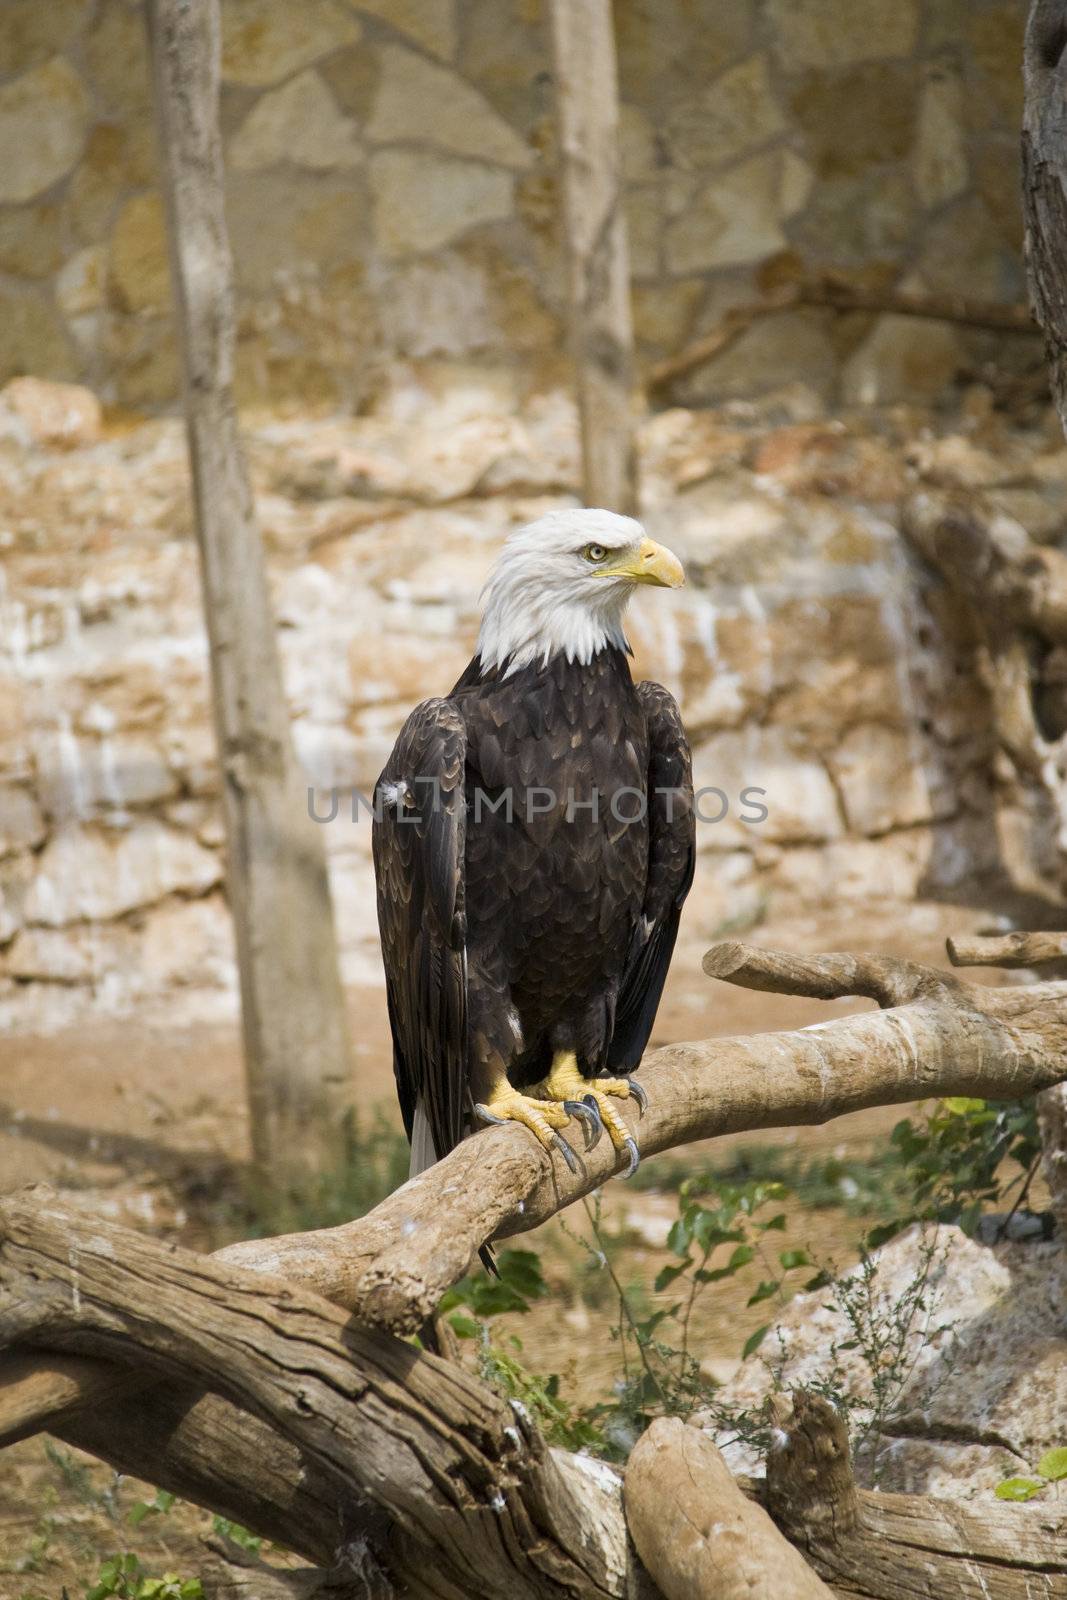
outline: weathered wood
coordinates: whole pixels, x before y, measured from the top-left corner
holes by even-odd
[[[307,1478],[346,1483],[345,1498],[377,1519],[387,1541],[372,1554],[384,1570],[400,1570],[413,1594],[438,1593],[437,1576],[470,1600],[554,1596],[619,1597],[634,1593],[619,1554],[625,1542],[620,1508],[610,1559],[556,1463],[520,1413],[458,1368],[385,1334],[356,1326],[340,1310],[290,1284],[235,1269],[93,1218],[35,1190],[0,1199],[0,1336],[81,1354],[109,1356],[221,1394],[268,1425],[273,1435],[301,1453]],[[250,1525],[268,1533],[273,1509],[268,1501]],[[419,1578],[432,1550],[435,1577]],[[371,1517],[363,1515],[360,1537],[370,1539]]]
[[[106,1406],[112,1398],[129,1399],[136,1390],[136,1380],[115,1366],[74,1357],[43,1357],[38,1353],[10,1356],[0,1364],[0,1449],[46,1429],[55,1430],[85,1405],[87,1391],[95,1406]],[[144,1384],[154,1381],[146,1376]]]
[[[637,464],[633,426],[633,339],[627,240],[621,178],[617,73],[611,0],[549,0],[560,151],[564,226],[569,275],[570,335],[576,370],[582,441],[583,491],[586,504],[634,515],[637,510]]]
[[[907,1103],[918,1097],[959,1094],[998,1099],[1014,1098],[1046,1088],[1067,1076],[1067,983],[997,988],[969,984],[948,972],[880,957],[835,954],[806,958],[731,941],[708,952],[705,968],[725,980],[762,989],[831,999],[856,994],[871,996],[887,1009],[794,1031],[665,1047],[648,1055],[640,1071],[651,1105],[639,1124],[632,1109],[625,1111],[646,1155],[701,1138],[772,1127],[819,1123],[869,1106]],[[481,1244],[533,1228],[609,1179],[617,1159],[605,1139],[591,1153],[575,1147],[579,1170],[573,1174],[516,1126],[482,1131],[390,1196],[364,1218],[335,1228],[232,1245],[216,1253],[218,1261],[299,1282],[364,1321],[408,1333],[418,1331],[448,1287],[468,1270]],[[96,1382],[90,1369],[81,1382],[81,1404],[94,1404]]]
[[[635,1445],[626,1468],[624,1493],[627,1523],[641,1560],[668,1600],[821,1600],[830,1600],[831,1592],[763,1510],[744,1495],[709,1436],[673,1417],[655,1421]]]
[[[214,722],[221,771],[227,846],[227,889],[235,927],[254,1156],[265,1194],[334,1167],[340,1159],[344,1109],[351,1103],[349,1049],[322,835],[308,815],[305,786],[293,749],[264,561],[237,424],[233,390],[235,331],[233,276],[223,208],[224,180],[219,125],[219,0],[151,0],[148,9],[175,306],[185,381],[185,408],[205,613],[209,638]]]
[[[931,293],[891,288],[871,289],[827,273],[777,287],[759,300],[729,308],[712,330],[675,355],[651,366],[645,383],[651,393],[666,389],[725,352],[756,323],[769,316],[781,315],[803,307],[834,310],[843,313],[904,316],[951,323],[986,331],[1028,336],[1040,334],[1028,307],[978,300],[965,295]]]
[[[955,967],[991,967],[1007,969],[1025,968],[1051,961],[1067,959],[1067,934],[1052,932],[1012,932],[1004,935],[946,939],[946,948],[951,964]]]
[[[1067,1514],[1053,1500],[1042,1506],[984,1504],[974,1508],[938,1498],[857,1490],[852,1480],[844,1422],[831,1405],[819,1396],[800,1394],[794,1397],[794,1414],[767,1462],[766,1505],[775,1521],[803,1553],[817,1573],[838,1592],[878,1600],[921,1600],[927,1596],[951,1596],[955,1600],[1063,1600],[1067,1593]]]

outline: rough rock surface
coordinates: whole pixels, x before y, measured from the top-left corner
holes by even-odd
[[[395,358],[479,359],[525,381],[554,381],[564,348],[565,274],[559,224],[558,157],[545,7],[521,0],[222,0],[223,134],[240,315],[239,372],[244,396],[363,406]],[[640,359],[659,359],[784,272],[827,267],[928,288],[1009,300],[1023,297],[1017,161],[1022,0],[863,0],[620,0],[614,9],[622,103],[622,153]],[[155,410],[175,404],[180,384],[170,336],[143,0],[6,0],[0,52],[0,272],[0,381],[25,372],[90,382],[107,402]],[[772,390],[793,376],[862,404],[941,393],[958,372],[989,359],[986,336],[924,325],[917,330],[819,314],[769,319],[677,393],[714,400]],[[422,300],[412,286],[414,265],[434,282]]]
[[[939,1495],[954,1499],[988,1497],[1006,1477],[1030,1474],[1045,1451],[1062,1445],[1067,1392],[1067,1349],[1062,1310],[1067,1284],[1067,1252],[1060,1243],[1006,1243],[992,1247],[974,1242],[955,1227],[911,1230],[874,1254],[877,1267],[869,1303],[883,1330],[931,1264],[920,1303],[900,1344],[902,1384],[893,1388],[893,1403],[873,1451],[859,1457],[860,1477],[886,1490]],[[716,1396],[731,1407],[752,1408],[771,1392],[830,1382],[833,1388],[869,1402],[872,1394],[871,1367],[854,1344],[854,1333],[831,1291],[823,1290],[797,1296],[765,1338],[757,1356],[747,1359]],[[756,1456],[721,1433],[726,1455],[735,1471],[760,1470]]]
[[[638,675],[659,678],[681,699],[702,794],[698,875],[681,930],[686,950],[790,908],[870,899],[951,896],[999,870],[1001,843],[990,807],[988,709],[937,589],[898,534],[900,501],[923,481],[1061,502],[1065,452],[1041,426],[1015,431],[985,408],[958,417],[902,411],[830,422],[813,416],[810,394],[790,390],[764,405],[661,412],[644,423],[640,438],[645,521],[687,563],[687,589],[635,598],[628,625]],[[62,988],[63,1014],[176,985],[229,985],[233,955],[220,890],[222,839],[201,603],[181,426],[174,421],[119,428],[59,451],[10,409],[10,392],[0,405],[0,711],[0,1019],[15,1027],[43,1017],[39,991]],[[406,711],[428,693],[446,691],[462,671],[475,640],[479,591],[504,534],[519,522],[576,500],[578,465],[573,405],[555,390],[519,402],[499,378],[471,370],[464,384],[410,368],[375,415],[313,419],[260,415],[246,430],[297,746],[314,790],[314,813],[325,820],[346,974],[378,981],[367,809],[352,810],[352,787],[368,795]],[[34,415],[91,412],[91,397],[38,385]],[[61,928],[81,951],[61,959],[53,933]]]

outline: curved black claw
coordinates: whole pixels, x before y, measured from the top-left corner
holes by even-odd
[[[573,1175],[577,1175],[579,1171],[579,1166],[577,1158],[568,1143],[560,1137],[558,1133],[553,1132],[552,1137],[553,1144],[564,1158],[569,1169]]]
[[[640,1153],[635,1140],[631,1137],[626,1137],[621,1148],[626,1152],[628,1161],[627,1170],[621,1175],[628,1179],[636,1173],[640,1162]]]
[[[604,1130],[598,1108],[589,1096],[581,1101],[570,1100],[562,1102],[564,1111],[570,1116],[579,1120],[582,1126],[584,1145],[587,1152],[594,1148]]]
[[[497,1116],[483,1103],[475,1103],[473,1107],[474,1113],[479,1119],[488,1124],[499,1125],[503,1125],[507,1119],[501,1118]]]
[[[648,1107],[649,1102],[647,1093],[641,1084],[633,1077],[628,1077],[629,1095],[637,1101],[639,1109],[639,1116],[643,1117]]]

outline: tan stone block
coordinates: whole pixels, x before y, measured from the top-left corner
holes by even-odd
[[[656,131],[648,114],[643,108],[625,102],[620,105],[619,139],[621,164],[624,181],[629,184],[661,180],[665,163],[661,155]]]
[[[276,0],[222,0],[222,73],[224,80],[255,87],[275,84],[334,50],[359,42],[363,30],[354,13],[339,0],[300,0],[299,4],[278,4]]]
[[[356,166],[364,159],[355,124],[342,114],[320,75],[310,68],[259,99],[232,140],[228,152],[229,165],[238,170],[253,170],[285,162],[319,171]]]
[[[837,67],[856,62],[911,55],[917,41],[920,9],[916,0],[863,0],[863,4],[833,5],[824,0],[769,0],[767,8],[770,37],[783,67],[791,72],[804,67]]]
[[[700,270],[755,262],[785,247],[786,241],[781,228],[781,201],[782,157],[774,152],[752,157],[705,185],[696,195],[691,205],[669,227],[666,238],[667,264],[671,273],[683,275]]]
[[[920,101],[914,167],[916,190],[923,205],[931,208],[943,204],[959,195],[967,186],[969,173],[964,124],[965,113],[963,81],[949,63],[937,62],[928,67]]]
[[[754,10],[749,0],[629,0],[614,10],[620,82],[628,96],[643,105],[655,100],[660,92],[674,97],[705,88],[710,78],[751,49]]]
[[[28,789],[11,785],[0,785],[0,856],[5,856],[19,850],[37,848],[44,840],[46,830],[42,813],[33,796]]]
[[[37,294],[0,288],[0,383],[20,374],[38,373],[59,379],[68,379],[77,376],[72,348],[59,318],[50,303]]]
[[[920,213],[913,187],[901,173],[880,171],[873,179],[842,174],[820,178],[791,228],[791,236],[797,248],[817,258],[864,263],[886,257],[894,258],[912,239]]]
[[[127,202],[117,219],[111,241],[109,281],[116,303],[122,310],[140,312],[165,310],[170,304],[170,284],[166,224],[163,203],[158,193],[137,195]]]
[[[471,82],[504,119],[530,139],[542,156],[555,136],[555,112],[549,67],[551,52],[545,9],[540,0],[463,0],[459,7],[460,37],[457,64],[467,81]]]
[[[679,348],[691,330],[695,313],[706,290],[706,281],[697,277],[666,283],[634,284],[632,294],[633,314],[635,334],[639,342],[664,350]]]
[[[123,405],[135,408],[145,407],[154,408],[179,399],[181,388],[180,367],[172,319],[165,317],[111,315],[103,328],[102,349],[107,368],[115,375],[116,396]]]
[[[386,256],[400,256],[434,250],[458,238],[472,226],[509,217],[513,207],[513,181],[508,174],[490,169],[481,164],[397,150],[378,152],[370,162],[377,243]]]
[[[102,417],[100,402],[90,390],[80,386],[25,376],[12,379],[0,393],[0,408],[18,418],[32,440],[39,445],[66,448],[78,447],[93,443],[100,437]]]
[[[917,73],[910,63],[861,64],[842,70],[808,71],[794,88],[790,101],[791,111],[805,139],[806,151],[820,178],[854,175],[907,157],[914,144],[918,95]]]
[[[76,234],[87,244],[98,244],[110,221],[120,196],[129,189],[153,182],[156,176],[156,155],[151,121],[146,119],[132,124],[97,123],[90,132],[83,158],[70,180],[66,190],[66,203]]]
[[[221,880],[221,867],[217,857],[183,834],[148,820],[119,833],[71,825],[54,834],[38,860],[38,868],[26,899],[26,922],[55,928],[82,921],[109,920],[143,905],[150,905],[173,893],[202,894]]]
[[[624,193],[624,208],[626,218],[630,273],[636,279],[657,280],[661,278],[661,254],[664,231],[661,188],[655,185],[644,185],[639,187],[628,187]]]
[[[847,402],[862,405],[878,405],[899,401],[914,401],[937,398],[951,384],[963,360],[959,337],[951,327],[934,323],[919,326],[915,319],[898,316],[880,317],[871,332],[845,366],[842,376],[842,391]]]
[[[104,0],[93,26],[84,43],[83,53],[99,111],[128,127],[140,122],[151,125],[153,116],[151,78],[145,8],[131,9],[120,0]]]
[[[91,14],[92,0],[4,0],[0,38],[0,77],[12,76],[36,65],[65,47]]]
[[[56,278],[55,287],[56,299],[61,309],[69,319],[101,308],[105,301],[107,262],[106,249],[101,245],[90,245],[68,258]]]
[[[815,395],[827,398],[833,394],[838,379],[839,361],[833,338],[833,314],[812,309],[765,318],[754,323],[737,342],[699,372],[675,386],[675,395],[684,403],[698,405],[730,398],[747,398],[793,383],[805,384]]]
[[[303,289],[310,295],[333,268],[356,267],[369,247],[368,226],[369,200],[361,169],[341,177],[324,174],[279,172],[250,173],[234,186],[228,198],[227,215],[239,289],[263,296],[275,316],[298,315]],[[279,274],[285,274],[294,299],[292,304],[278,296]]]
[[[18,203],[32,199],[68,173],[79,157],[86,137],[88,121],[88,100],[81,79],[67,62],[57,57],[0,87],[0,145],[6,156],[0,167],[0,203]]]
[[[697,96],[674,105],[668,115],[665,132],[674,164],[684,169],[699,171],[735,160],[749,150],[766,143],[784,131],[786,122],[770,79],[766,57],[753,55],[715,80]]]
[[[929,788],[923,772],[923,750],[910,730],[889,728],[869,723],[853,727],[829,754],[829,764],[840,792],[850,832],[871,837],[932,820],[934,813]]]
[[[358,45],[337,51],[320,63],[316,70],[328,85],[337,104],[362,126],[371,113],[380,77],[380,69],[376,49],[365,41]]]
[[[39,279],[47,277],[61,265],[64,259],[66,222],[65,208],[53,198],[14,209],[7,209],[0,216],[0,271],[17,277]]]
[[[401,46],[387,45],[380,49],[381,77],[371,117],[365,130],[368,138],[378,143],[415,141],[447,152],[521,170],[530,166],[533,158],[528,146],[475,89],[457,74]]]
[[[363,13],[377,17],[398,31],[406,34],[420,45],[444,59],[451,59],[455,54],[457,34],[454,0],[358,0],[359,8]]]
[[[843,830],[835,789],[820,758],[787,729],[750,727],[718,734],[694,750],[694,788],[709,790],[702,807],[708,819],[722,806],[711,790],[722,790],[731,809],[718,829],[723,830],[732,817],[759,840],[782,844],[826,841],[840,836]],[[745,822],[745,816],[754,816],[757,804],[767,808],[766,820]],[[764,790],[763,795],[750,794],[744,799],[746,791]],[[709,820],[706,831],[716,831]]]

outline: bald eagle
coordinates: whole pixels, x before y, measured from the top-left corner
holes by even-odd
[[[376,787],[373,851],[396,1083],[415,1173],[450,1151],[478,1121],[523,1123],[546,1148],[558,1148],[574,1171],[575,1153],[557,1131],[576,1117],[589,1148],[605,1129],[631,1175],[640,1152],[616,1104],[632,1095],[643,1111],[646,1097],[633,1078],[654,1022],[695,865],[691,757],[676,702],[662,686],[632,680],[622,616],[636,585],[680,586],[685,578],[676,556],[647,537],[638,521],[601,510],[564,510],[549,514],[510,535],[486,587],[476,654],[448,696],[425,701],[408,716]]]

